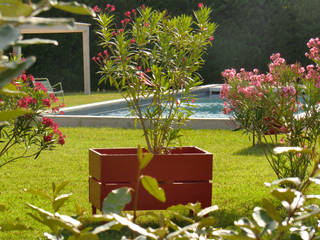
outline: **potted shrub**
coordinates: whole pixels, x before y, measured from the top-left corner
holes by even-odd
[[[208,48],[211,44],[216,26],[210,19],[211,10],[200,3],[194,13],[194,17],[185,15],[174,17],[169,17],[166,11],[157,11],[143,5],[139,8],[124,13],[125,17],[121,22],[120,27],[115,25],[114,6],[107,4],[105,11],[96,6],[95,8],[98,13],[96,18],[99,27],[97,33],[100,39],[100,43],[104,50],[92,59],[100,66],[100,83],[109,81],[111,85],[120,91],[143,131],[146,142],[145,151],[153,154],[154,158],[145,171],[163,183],[182,182],[201,182],[205,181],[207,190],[205,194],[211,194],[211,187],[208,182],[212,176],[212,155],[198,148],[192,147],[169,148],[181,135],[181,129],[192,113],[192,88],[201,84],[201,77],[197,72],[204,62],[202,58]],[[132,183],[132,179],[117,179],[107,176],[108,169],[112,167],[112,171],[121,170],[120,176],[131,175],[122,171],[124,166],[134,172],[137,168],[137,149],[90,149],[90,190],[98,189],[101,195],[101,184],[106,183],[107,179],[109,183]],[[197,178],[196,166],[201,166],[201,157],[196,154],[205,156],[203,172],[206,168],[210,176],[205,173]],[[172,178],[182,171],[183,165],[188,165],[189,156],[194,159],[192,165],[186,168],[185,177]],[[170,168],[174,169],[170,180],[157,173],[166,171]],[[105,162],[112,154],[119,158],[114,165]],[[174,168],[174,160],[163,160],[167,157],[177,158],[178,154],[183,157]],[[101,207],[100,199],[95,207]],[[131,159],[124,163],[126,158]],[[130,174],[135,176],[135,172]],[[210,204],[211,200],[205,204]]]

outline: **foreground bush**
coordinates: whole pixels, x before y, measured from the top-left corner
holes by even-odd
[[[161,214],[152,213],[159,219],[160,224],[157,228],[151,227],[141,227],[133,222],[133,216],[128,212],[120,212],[131,199],[130,189],[122,188],[115,190],[107,196],[104,202],[102,214],[87,216],[81,208],[77,207],[77,218],[57,213],[60,208],[70,196],[70,194],[59,194],[67,182],[57,186],[53,184],[52,195],[42,192],[32,192],[35,194],[43,196],[50,200],[53,211],[52,213],[29,204],[32,211],[31,216],[38,221],[48,226],[51,231],[44,234],[49,239],[104,239],[105,233],[112,233],[120,231],[119,236],[123,235],[120,239],[258,239],[318,239],[320,235],[318,227],[319,222],[320,206],[314,203],[320,199],[320,195],[312,194],[306,194],[295,189],[301,188],[301,184],[306,184],[302,189],[307,190],[313,184],[319,185],[319,159],[314,159],[316,163],[307,181],[303,183],[297,178],[282,179],[271,183],[265,185],[272,188],[271,196],[277,200],[262,199],[262,207],[255,207],[250,218],[245,217],[235,221],[233,226],[223,229],[217,226],[215,218],[211,213],[219,209],[216,205],[202,210],[200,204],[189,204],[185,206],[173,206],[168,209],[174,211],[176,218],[184,221],[184,227]],[[291,148],[281,148],[282,154],[294,150]],[[276,186],[290,183],[292,187],[276,187]],[[303,148],[295,148],[295,151],[303,152]],[[122,231],[125,228],[129,230]]]

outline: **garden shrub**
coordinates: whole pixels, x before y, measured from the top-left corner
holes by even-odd
[[[273,145],[266,150],[266,157],[278,178],[295,177],[299,177],[303,182],[307,176],[308,169],[313,162],[310,155],[314,154],[315,149],[320,133],[319,125],[320,123],[320,113],[319,109],[320,95],[319,68],[317,64],[319,63],[320,42],[319,38],[312,39],[307,44],[309,51],[305,55],[316,63],[316,65],[310,64],[306,68],[297,63],[291,65],[287,64],[285,59],[281,57],[279,53],[273,54],[270,58],[269,71],[265,74],[260,74],[258,69],[248,72],[242,69],[237,73],[235,69],[227,69],[222,74],[226,81],[221,90],[221,98],[225,100],[225,107],[223,111],[226,113],[231,113],[234,117],[247,132],[252,133],[264,138],[267,144],[283,144],[287,146],[303,146],[304,148],[311,149],[312,153],[300,154],[290,153],[285,158],[277,156],[272,151]],[[274,135],[281,134],[280,140]],[[268,140],[265,138],[269,135]]]

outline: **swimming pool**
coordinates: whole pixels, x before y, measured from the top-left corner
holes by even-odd
[[[193,118],[226,118],[226,116],[222,112],[223,105],[223,101],[220,99],[219,94],[212,94],[214,95],[204,97],[194,98],[193,101],[192,105],[196,107],[189,108],[195,113],[191,117]],[[115,109],[111,109],[107,107],[103,108],[99,108],[95,109],[95,111],[88,112],[87,115],[98,116],[118,116],[127,117],[131,116],[131,114],[130,110],[126,107],[122,107]],[[66,113],[67,115],[71,114],[75,114],[73,113]],[[145,104],[143,107],[146,106]]]
[[[128,109],[127,104],[124,99],[115,100],[95,103],[60,109],[64,111],[64,115],[52,115],[46,114],[46,116],[51,118],[57,122],[61,126],[75,127],[75,126],[98,127],[136,128],[135,117],[131,115]],[[195,112],[187,123],[186,128],[199,129],[234,129],[238,127],[238,124],[229,116],[222,114],[223,102],[219,97],[219,93],[221,86],[220,84],[212,84],[199,87],[192,92],[197,96],[193,104],[198,107],[192,110]],[[148,104],[146,101],[144,104]]]

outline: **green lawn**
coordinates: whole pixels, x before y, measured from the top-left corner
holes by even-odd
[[[108,92],[103,92],[93,93],[89,95],[86,95],[82,93],[66,93],[64,97],[64,102],[67,108],[68,107],[69,107],[82,104],[86,104],[95,102],[104,101],[110,100],[117,99],[121,98],[121,94],[116,91],[106,91]],[[58,97],[61,102],[62,102],[62,97]]]
[[[0,187],[0,202],[5,204],[8,208],[8,213],[0,215],[0,221],[13,221],[18,218],[27,225],[35,227],[33,231],[19,232],[0,235],[0,239],[38,239],[47,229],[37,223],[25,214],[29,211],[26,206],[27,202],[51,211],[48,203],[38,197],[24,192],[24,188],[43,189],[51,190],[51,182],[59,183],[65,180],[71,181],[65,192],[73,192],[72,200],[60,212],[70,214],[75,213],[73,203],[77,203],[89,212],[91,208],[88,199],[88,149],[103,147],[134,147],[139,144],[143,145],[144,141],[141,130],[131,130],[104,128],[62,128],[63,133],[67,135],[65,147],[58,146],[54,151],[45,152],[37,159],[24,159],[8,165],[0,169],[1,178]],[[262,183],[276,178],[264,157],[262,150],[258,147],[253,148],[247,136],[240,131],[236,132],[224,130],[184,130],[183,145],[195,145],[213,153],[214,157],[213,172],[213,192],[212,203],[217,205],[222,209],[218,213],[220,225],[230,224],[241,216],[249,214],[255,205],[260,205],[262,197],[268,196],[269,191]]]

